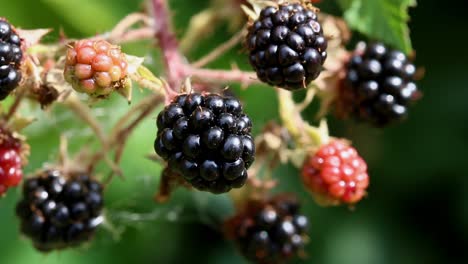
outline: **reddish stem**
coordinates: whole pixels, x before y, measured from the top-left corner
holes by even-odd
[[[172,30],[172,26],[170,20],[169,12],[166,0],[152,0],[153,14],[154,18],[155,36],[158,41],[159,47],[163,55],[163,59],[166,67],[168,83],[170,88],[176,92],[180,90],[181,85],[185,78],[191,77],[198,82],[212,84],[210,83],[223,84],[233,82],[240,83],[245,86],[259,82],[255,73],[251,72],[245,72],[237,69],[227,70],[202,69],[188,63],[187,62],[180,52],[178,42],[176,37]]]
[[[247,86],[251,84],[259,83],[259,80],[254,72],[247,72],[236,69],[228,70],[203,69],[196,68],[188,65],[184,68],[184,72],[195,80],[202,83],[214,83],[221,84],[229,82],[235,82],[239,83],[244,86]]]
[[[152,0],[153,12],[153,16],[155,20],[155,36],[158,41],[159,46],[163,54],[164,61],[166,65],[168,82],[171,88],[180,87],[181,81],[185,76],[183,68],[185,59],[181,55],[178,48],[178,42],[176,37],[172,30],[172,26],[170,20],[169,13],[166,0]]]

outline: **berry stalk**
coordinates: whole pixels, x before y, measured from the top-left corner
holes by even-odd
[[[89,108],[85,105],[75,96],[72,95],[67,98],[67,100],[63,103],[71,110],[81,119],[87,124],[89,125],[96,135],[102,146],[102,150],[108,150],[108,145],[105,134],[102,128],[99,123],[94,117]]]
[[[244,39],[247,32],[245,28],[244,28],[233,36],[227,41],[223,43],[206,55],[198,60],[192,63],[192,66],[198,68],[202,67],[213,61],[218,58],[224,53],[234,47]]]
[[[291,135],[298,148],[306,150],[314,149],[329,141],[328,129],[325,121],[323,120],[318,127],[312,126],[301,117],[301,105],[297,106],[292,97],[292,93],[283,89],[278,88],[277,90],[279,105],[279,112],[282,123]],[[305,99],[308,101],[313,99],[313,97],[310,99]]]
[[[152,25],[152,21],[150,17],[144,14],[140,13],[131,13],[125,17],[120,21],[118,23],[112,30],[109,34],[109,40],[115,43],[114,40],[118,41],[118,40],[122,41],[123,37],[129,34],[132,35],[138,35],[134,32],[150,32],[152,33],[147,35],[145,34],[141,34],[150,37],[154,37],[154,29],[150,26]],[[130,29],[133,25],[142,21],[146,25],[143,28],[134,30]],[[140,39],[137,38],[133,40]]]
[[[13,103],[9,109],[8,112],[5,117],[5,121],[8,122],[14,115],[18,109],[24,97],[26,92],[26,88],[20,87],[19,89],[18,87],[16,94],[15,99]]]

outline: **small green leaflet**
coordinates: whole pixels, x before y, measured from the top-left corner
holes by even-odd
[[[411,40],[409,34],[409,29],[407,23],[409,19],[408,8],[416,5],[416,0],[337,0],[339,4],[344,12],[344,17],[351,28],[360,32],[374,39],[380,40],[397,48],[409,54],[412,50]]]

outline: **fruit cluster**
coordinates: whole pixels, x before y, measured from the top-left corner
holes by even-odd
[[[13,187],[18,185],[22,178],[23,174],[22,170],[21,149],[21,142],[13,136],[11,132],[3,128],[0,128],[0,197],[6,192],[9,187]]]
[[[366,193],[366,189],[369,184],[369,180],[367,172],[367,166],[364,160],[360,157],[355,149],[349,146],[343,140],[334,140],[329,143],[324,145],[312,156],[305,160],[302,170],[302,175],[304,183],[309,190],[315,195],[318,201],[327,204],[341,204],[339,203],[353,204],[361,200]]]
[[[121,51],[119,47],[111,44],[106,41],[102,40],[95,41],[91,40],[82,40],[74,42],[70,45],[66,55],[66,60],[64,74],[65,78],[72,86],[76,91],[99,97],[106,96],[116,89],[122,87],[122,82],[127,75],[127,70],[128,64],[125,56]]]
[[[17,205],[17,215],[21,221],[21,232],[25,235],[33,240],[33,245],[39,250],[45,252],[79,245],[91,239],[94,234],[96,229],[103,221],[102,211],[103,201],[101,184],[85,173],[81,174],[65,175],[60,170],[47,170],[42,172],[35,176],[25,180],[23,188],[23,198]]]
[[[225,97],[215,94],[206,94],[192,93],[179,95],[158,114],[157,121],[158,132],[154,145],[156,153],[168,162],[168,166],[175,172],[180,174],[184,179],[197,189],[214,193],[222,193],[227,192],[233,188],[241,188],[247,180],[247,170],[255,159],[255,146],[251,133],[252,123],[248,116],[244,114],[241,103],[233,97]]]
[[[404,119],[410,102],[416,99],[418,92],[414,81],[416,69],[407,56],[380,43],[371,43],[348,56],[344,46],[346,37],[336,36],[332,30],[328,31],[328,18],[347,31],[338,19],[328,16],[318,19],[318,10],[312,6],[312,0],[266,1],[237,1],[251,18],[244,38],[249,61],[260,81],[282,89],[277,89],[282,126],[269,123],[257,140],[257,150],[252,135],[252,123],[238,98],[209,92],[211,83],[242,82],[253,75],[240,70],[233,72],[200,68],[238,40],[234,38],[196,63],[189,64],[179,52],[176,38],[164,13],[165,1],[153,1],[154,20],[149,21],[143,14],[130,14],[108,34],[99,35],[118,43],[150,36],[157,38],[167,69],[167,82],[156,77],[142,64],[143,60],[124,54],[119,47],[99,38],[80,40],[64,45],[65,41],[31,50],[40,40],[40,32],[20,31],[21,35],[4,19],[0,17],[0,100],[5,99],[22,80],[20,68],[24,50],[30,52],[24,68],[24,93],[18,93],[7,114],[0,110],[0,196],[22,180],[23,145],[16,135],[3,127],[22,129],[29,120],[19,118],[16,112],[25,100],[31,100],[44,107],[56,100],[89,124],[99,138],[103,148],[88,156],[88,149],[82,151],[74,161],[69,160],[61,145],[60,164],[51,169],[42,170],[24,181],[22,196],[16,207],[21,233],[31,239],[35,248],[43,252],[78,246],[92,239],[97,229],[103,222],[103,185],[91,175],[98,162],[105,160],[113,172],[118,172],[121,155],[127,139],[135,127],[163,101],[169,102],[157,116],[154,150],[164,161],[158,202],[166,199],[173,188],[181,185],[216,194],[225,193],[248,184],[247,188],[231,193],[239,212],[230,220],[226,221],[227,233],[234,241],[242,254],[252,262],[263,264],[283,263],[303,253],[307,241],[308,218],[300,213],[298,200],[289,195],[279,195],[266,199],[276,182],[260,176],[268,175],[281,160],[302,164],[301,173],[303,183],[321,205],[354,205],[366,195],[369,182],[366,162],[346,141],[330,137],[324,121],[316,128],[302,118],[301,111],[309,105],[316,93],[336,103],[337,112],[381,126]],[[107,98],[113,90],[131,97],[129,90],[131,79],[150,91],[152,101],[142,101],[119,120],[108,137],[93,114],[74,92],[85,93],[96,99]],[[194,78],[193,87],[204,92],[179,93],[179,85],[191,74]],[[308,88],[304,102],[300,105],[295,102],[291,91]],[[248,180],[248,170],[258,155],[257,161]],[[328,56],[327,72],[320,76]],[[327,27],[328,42],[321,23]],[[294,162],[297,157],[306,157],[304,161]],[[187,91],[191,80],[186,79]],[[78,167],[87,171],[75,172]],[[86,158],[93,160],[84,165]],[[316,79],[316,85],[308,85]],[[110,160],[108,154],[116,155]],[[211,10],[203,15],[215,13]],[[141,24],[146,27],[136,29]]]
[[[310,82],[318,77],[322,69],[322,66],[327,56],[327,41],[323,34],[323,30],[320,24],[317,20],[317,15],[315,11],[308,7],[297,3],[291,4],[282,4],[278,7],[270,6],[263,9],[260,14],[260,17],[249,27],[246,42],[249,55],[249,61],[257,73],[259,79],[271,85],[278,86],[290,90],[294,90],[305,88]]]
[[[4,19],[0,17],[0,101],[6,98],[12,90],[17,87],[22,78],[21,71],[19,70],[23,56],[23,53],[21,47],[21,39],[14,29],[11,24]]]
[[[417,94],[417,87],[414,81],[416,68],[409,60],[405,54],[400,51],[393,50],[381,43],[371,43],[363,50],[357,49],[347,65],[347,74],[340,91],[339,99],[343,109],[342,112],[349,114],[360,120],[368,122],[378,126],[383,126],[395,122],[403,120],[407,115],[407,107],[415,98]]]
[[[300,206],[294,198],[283,195],[279,195],[268,201],[254,202],[248,203],[246,211],[233,218],[229,227],[233,229],[233,236],[238,247],[244,256],[255,263],[267,264],[283,263],[287,260],[295,256],[302,251],[307,241],[308,218],[299,213]]]

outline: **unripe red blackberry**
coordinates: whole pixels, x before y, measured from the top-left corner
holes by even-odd
[[[256,72],[259,79],[271,85],[278,86],[290,90],[294,90],[305,88],[310,82],[318,77],[322,69],[322,66],[327,56],[327,41],[323,34],[323,30],[321,25],[317,20],[316,10],[308,6],[295,3],[291,4],[287,3],[277,6],[270,6],[263,9],[260,14],[259,18],[249,26],[246,40],[246,44],[249,54],[249,60]]]
[[[304,247],[308,239],[307,233],[308,225],[308,221],[307,217],[299,213],[300,206],[296,199],[288,196],[278,196],[266,202],[249,202],[245,211],[240,213],[228,222],[228,229],[237,246],[242,254],[247,258],[254,263],[265,264],[270,264],[283,263],[303,252]]]
[[[344,141],[338,140],[334,140],[320,148],[315,155],[308,157],[305,161],[302,168],[302,177],[306,188],[314,194],[318,202],[329,205],[336,205],[341,203],[350,204],[356,203],[364,197],[369,183],[369,178],[367,172],[367,166],[365,162],[353,147],[347,145]]]
[[[405,119],[410,103],[416,99],[418,92],[415,82],[415,75],[416,69],[404,53],[389,48],[381,43],[372,43],[365,46],[362,42],[356,50],[345,67],[347,72],[345,80],[342,83],[337,100],[339,114],[344,115],[350,115],[359,120],[371,123],[376,126],[382,126]]]
[[[11,132],[3,128],[0,128],[0,197],[6,192],[8,188],[17,186],[22,179],[23,174],[22,169],[22,145],[20,140],[14,137]]]
[[[241,103],[233,97],[225,97],[215,94],[206,94],[192,93],[179,95],[159,113],[157,120],[158,133],[154,145],[156,153],[168,162],[168,165],[172,172],[179,174],[194,187],[200,190],[215,193],[222,193],[227,192],[233,188],[241,188],[247,180],[247,170],[255,159],[255,147],[251,132],[252,123],[248,116],[244,114]]]
[[[41,251],[47,252],[53,250],[57,250],[80,245],[85,242],[91,240],[95,233],[96,229],[103,221],[102,211],[103,203],[102,188],[101,184],[87,174],[83,174],[63,175],[61,171],[57,170],[47,170],[41,172],[35,176],[25,180],[23,188],[23,198],[17,205],[16,211],[21,223],[21,232],[32,240],[34,247]]]
[[[21,74],[20,67],[23,56],[23,53],[21,47],[21,39],[14,28],[9,22],[2,18],[0,18],[0,101],[6,98],[9,94],[12,91],[16,88],[21,80]]]
[[[124,86],[124,81],[127,75],[127,70],[128,64],[125,55],[121,52],[120,47],[111,44],[104,40],[92,41],[94,40],[81,40],[72,43],[67,51],[64,74],[65,78],[72,86],[76,91],[86,93],[92,96],[101,97],[108,95],[113,91]]]

